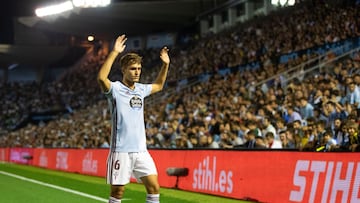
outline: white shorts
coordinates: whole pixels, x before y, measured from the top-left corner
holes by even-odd
[[[150,154],[146,151],[147,152],[110,152],[107,162],[107,183],[113,185],[124,185],[130,182],[131,175],[133,174],[137,181],[141,182],[140,178],[145,176],[152,175],[157,175],[157,170],[154,162]]]

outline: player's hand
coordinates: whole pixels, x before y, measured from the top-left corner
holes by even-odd
[[[163,63],[168,64],[170,63],[170,59],[168,53],[169,49],[167,47],[163,47],[161,51],[160,52],[160,59],[161,59]]]
[[[126,46],[125,43],[127,39],[125,35],[124,34],[120,36],[116,39],[113,50],[119,53],[122,53],[124,50]]]

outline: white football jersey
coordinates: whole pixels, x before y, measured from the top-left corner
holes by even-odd
[[[111,143],[110,145],[111,151],[122,152],[142,152],[147,151],[146,142],[146,138],[144,120],[144,98],[151,94],[152,84],[147,84],[135,83],[135,87],[133,90],[129,88],[117,80],[116,82],[111,82],[110,90],[105,94],[108,99],[109,103],[112,124],[111,139]]]

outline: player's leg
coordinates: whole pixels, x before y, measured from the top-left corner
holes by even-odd
[[[147,203],[158,203],[160,198],[159,192],[160,188],[160,186],[158,182],[158,178],[157,171],[155,164],[149,152],[144,152],[140,153],[137,153],[137,158],[134,167],[134,171],[133,171],[136,178],[141,180],[146,188],[147,193],[146,202]]]
[[[146,199],[146,203],[159,203],[160,198],[160,194],[159,193],[160,187],[158,181],[158,176],[156,175],[151,175],[147,176],[141,177],[141,179],[146,188],[147,194]]]
[[[109,198],[109,203],[120,203],[124,193],[125,189],[125,185],[130,182],[131,172],[131,164],[130,159],[128,153],[111,152],[109,155],[107,163],[107,183],[111,185],[110,197]]]
[[[142,177],[141,179],[146,188],[148,194],[158,194],[159,192],[160,187],[158,181],[158,176],[156,175],[150,175],[148,176]]]
[[[123,196],[125,190],[125,186],[123,185],[111,185],[110,192],[109,203],[121,203],[121,200]]]

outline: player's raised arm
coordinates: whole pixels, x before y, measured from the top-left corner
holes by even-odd
[[[108,78],[111,68],[114,62],[114,61],[118,55],[119,54],[123,52],[126,46],[125,43],[127,39],[125,36],[126,35],[122,35],[117,38],[113,49],[110,53],[102,66],[99,71],[97,79],[100,86],[103,92],[108,92],[110,88],[110,81]]]
[[[170,62],[170,59],[168,53],[169,49],[167,47],[163,47],[161,51],[160,52],[160,58],[162,61],[162,66],[160,71],[156,79],[152,85],[152,92],[150,93],[155,93],[162,90],[165,83],[169,66]]]

